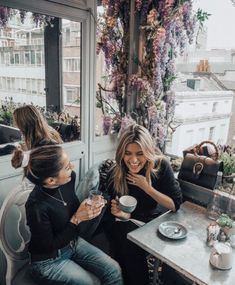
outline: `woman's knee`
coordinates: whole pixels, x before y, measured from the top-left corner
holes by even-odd
[[[122,280],[122,271],[120,266],[118,262],[117,263],[114,259],[110,259],[110,261],[108,267],[109,267],[107,271],[106,272],[108,276],[109,277],[110,277],[114,280]]]

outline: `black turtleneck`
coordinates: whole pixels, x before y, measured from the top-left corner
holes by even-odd
[[[41,254],[45,253],[47,254],[54,253],[57,249],[62,248],[68,244],[73,239],[78,236],[78,228],[80,228],[69,221],[79,206],[79,202],[74,190],[76,174],[72,171],[71,181],[66,184],[54,189],[44,188],[46,187],[35,186],[33,190],[30,194],[25,206],[26,210],[27,223],[30,229],[31,237],[29,247],[29,252],[32,254]],[[65,207],[62,200],[68,204]],[[61,200],[60,192],[63,198]]]
[[[168,160],[164,158],[161,161],[160,168],[156,175],[151,174],[152,187],[158,191],[170,197],[173,201],[175,205],[176,210],[178,210],[182,201],[182,193],[179,184],[176,180],[173,173],[172,169]],[[136,185],[132,185],[128,184],[128,194],[135,197],[137,200],[137,206],[135,210],[131,215],[131,217],[146,222],[152,219],[157,215],[159,211],[157,207],[158,203],[151,197]],[[116,195],[113,184],[112,177],[112,169],[108,175],[105,185],[100,185],[101,191],[107,192],[111,197],[111,199],[114,199]],[[106,219],[114,219],[114,216],[110,214],[110,209],[106,213]],[[138,174],[145,175],[145,169],[142,169]],[[156,161],[156,165],[159,163]]]

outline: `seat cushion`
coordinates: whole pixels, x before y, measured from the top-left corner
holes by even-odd
[[[14,279],[11,283],[11,285],[39,285],[39,283],[36,283],[32,278],[29,272],[29,267],[27,263],[19,272],[18,272]],[[99,279],[91,273],[90,274],[93,280],[95,285],[101,285]],[[61,282],[57,283],[58,282],[48,282],[48,284],[52,284],[54,285],[58,284],[61,284]],[[43,283],[43,285],[45,285],[46,284],[44,280]]]
[[[29,267],[27,263],[16,275],[11,284],[12,285],[37,285],[37,283],[35,283],[35,282],[32,278],[29,272]]]

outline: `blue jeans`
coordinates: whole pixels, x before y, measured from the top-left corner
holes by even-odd
[[[87,242],[83,238],[79,238],[64,250],[58,250],[58,257],[41,261],[31,262],[31,272],[33,277],[42,284],[57,284],[80,285],[95,285],[99,284],[104,285],[123,285],[121,270],[117,262],[100,250]]]

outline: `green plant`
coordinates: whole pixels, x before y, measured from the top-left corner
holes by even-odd
[[[224,165],[224,169],[223,174],[225,176],[229,176],[233,174],[235,174],[235,156],[233,156],[225,152],[223,152],[222,154],[221,152],[219,159],[223,161]]]
[[[0,110],[0,124],[9,125],[7,126],[12,126],[13,124],[13,113],[15,109],[17,107],[16,103],[13,102],[13,98],[12,97],[8,99],[7,99],[3,102],[2,103]]]

